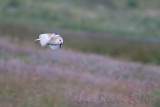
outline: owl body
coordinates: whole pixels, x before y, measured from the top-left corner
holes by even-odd
[[[39,36],[39,39],[34,40],[36,41],[40,41],[41,46],[44,47],[47,45],[53,50],[55,50],[59,48],[59,47],[62,48],[63,43],[63,39],[60,35],[56,35],[52,33],[48,33],[44,34],[40,34]]]

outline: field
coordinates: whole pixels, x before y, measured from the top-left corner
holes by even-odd
[[[120,59],[123,60],[127,60],[136,62],[140,62],[148,64],[154,64],[159,65],[160,63],[160,40],[156,38],[149,38],[129,37],[113,35],[105,33],[97,32],[86,32],[69,30],[65,30],[61,29],[61,30],[45,28],[47,29],[39,29],[32,27],[27,27],[23,25],[17,24],[15,25],[11,24],[7,24],[1,23],[0,26],[0,32],[2,37],[8,35],[7,37],[12,39],[13,41],[18,39],[18,42],[23,43],[26,39],[30,42],[34,41],[35,37],[36,39],[40,33],[49,32],[54,32],[54,33],[62,35],[65,41],[64,42],[64,47],[70,49],[86,53],[95,53],[101,55],[108,55],[114,58]]]
[[[44,0],[0,0],[0,107],[107,107],[160,107],[160,45],[160,0]],[[33,40],[37,39],[39,34],[44,33],[52,33],[61,34],[64,40],[63,48],[55,51],[53,51],[47,47],[43,48]]]
[[[0,21],[2,22],[16,24],[21,24],[27,26],[31,26],[37,28],[43,28],[62,29],[66,29],[82,31],[95,31],[106,32],[111,34],[135,37],[160,37],[160,30],[159,32],[160,24],[160,15],[159,11],[160,7],[160,3],[159,0],[147,0],[139,0],[142,2],[137,2],[138,8],[133,9],[128,7],[126,0],[100,0],[97,2],[96,0],[92,0],[92,4],[90,0],[80,0],[82,1],[74,0],[48,0],[45,2],[42,0],[41,1],[35,0],[21,0],[23,1],[17,0],[0,0]],[[130,1],[134,0],[127,0]]]
[[[158,11],[160,8],[160,3],[158,0],[150,1],[142,0],[136,2],[137,7],[133,8],[124,0],[117,1],[113,0],[101,0],[99,1],[93,0],[90,5],[91,0],[84,0],[80,1],[76,0],[70,0],[66,1],[62,0],[49,0],[46,2],[42,1],[30,0],[32,1],[24,0],[23,1],[17,0],[6,0],[4,1],[0,0],[0,35],[8,34],[15,37],[16,36],[18,37],[32,40],[41,33],[48,32],[53,32],[58,33],[64,36],[65,41],[65,47],[73,49],[77,51],[91,53],[95,53],[103,55],[107,55],[121,59],[128,60],[145,63],[149,63],[160,64],[160,51],[159,47],[160,43],[159,41],[160,33],[160,12]],[[127,1],[133,1],[129,0]]]
[[[83,106],[92,107],[102,106],[119,107],[152,107],[159,107],[160,78],[159,79],[160,73],[160,67],[152,65],[146,65],[139,63],[135,63],[123,61],[119,61],[111,58],[107,56],[101,56],[92,54],[88,54],[78,53],[68,49],[65,49],[54,52],[47,48],[45,49],[38,48],[37,46],[32,44],[28,45],[17,45],[13,41],[6,38],[1,38],[0,41],[0,79],[0,106],[3,107],[44,107],[85,107]],[[135,97],[135,101],[131,101],[132,99],[131,95],[150,95],[149,99],[145,97],[144,102],[139,100]],[[98,102],[91,102],[91,98],[96,100],[101,94],[105,97],[101,100],[97,100]],[[121,102],[110,102],[107,100],[103,100],[104,98],[113,99],[119,99]]]

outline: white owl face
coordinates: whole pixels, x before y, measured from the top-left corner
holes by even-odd
[[[63,38],[59,36],[57,38],[56,36],[53,40],[53,41],[55,45],[59,45],[60,47],[61,48],[62,48],[63,42]]]

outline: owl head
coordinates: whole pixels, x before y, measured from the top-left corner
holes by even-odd
[[[61,46],[59,47],[62,48],[63,43],[63,39],[60,35],[56,35],[53,39],[53,44]]]

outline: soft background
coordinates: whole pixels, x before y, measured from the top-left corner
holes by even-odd
[[[0,0],[0,107],[107,107],[160,107],[160,0]],[[64,39],[64,48],[56,51],[53,51],[47,47],[45,48],[39,47],[41,46],[33,41],[38,37],[40,33],[47,33],[45,32],[60,34]],[[90,101],[91,98],[96,100],[101,95],[109,99],[121,99],[120,103],[111,102],[113,103]],[[151,96],[148,99],[147,95]]]

